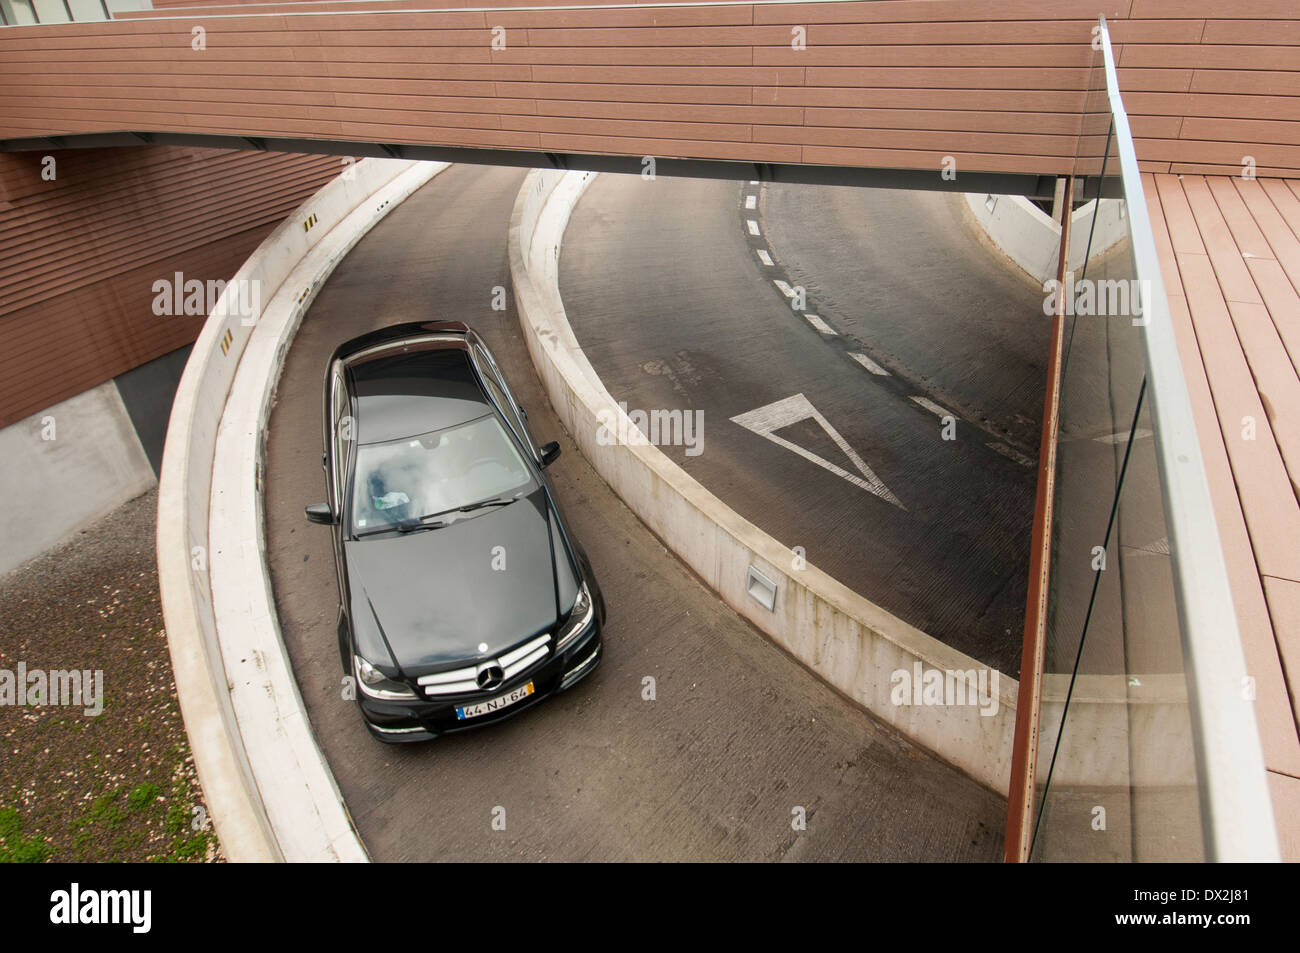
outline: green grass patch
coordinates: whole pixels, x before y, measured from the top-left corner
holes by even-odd
[[[49,859],[53,853],[53,847],[40,836],[27,836],[23,834],[21,816],[15,808],[0,808],[0,863],[41,863]]]

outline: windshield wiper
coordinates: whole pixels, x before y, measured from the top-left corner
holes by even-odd
[[[514,502],[518,497],[501,497],[488,499],[464,506],[459,508],[456,512],[469,512],[490,506],[501,505],[505,505]]]
[[[491,498],[462,506],[432,513],[420,517],[418,523],[425,525],[425,521],[450,514],[465,513],[492,506],[509,504],[516,500],[518,496]],[[443,523],[426,525],[445,525],[445,520]]]
[[[354,540],[371,535],[386,532],[408,533],[418,530],[442,528],[455,520],[440,520],[430,523],[434,518],[451,514],[466,513],[492,506],[506,505],[519,499],[515,496],[491,498],[455,508],[427,514],[416,520],[393,524],[352,534]]]
[[[390,532],[408,533],[417,530],[438,528],[447,524],[445,520],[434,523],[426,523],[422,521],[408,521],[401,523],[395,523],[353,534],[352,539],[356,540],[375,534]]]

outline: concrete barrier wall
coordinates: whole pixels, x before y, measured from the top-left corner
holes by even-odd
[[[564,229],[571,210],[594,174],[534,171],[525,181],[515,205],[509,236],[510,267],[525,341],[551,402],[586,457],[631,509],[727,603],[807,667],[845,695],[991,789],[1007,792],[1017,690],[1015,679],[997,677],[996,711],[985,716],[977,705],[896,704],[891,695],[900,683],[894,673],[935,670],[957,672],[977,671],[986,667],[901,621],[811,565],[798,570],[794,552],[739,516],[653,445],[602,445],[597,438],[600,414],[623,414],[593,370],[567,321],[558,286],[558,262]],[[752,566],[777,585],[775,609],[770,612],[747,593],[747,570]]]
[[[967,193],[965,198],[975,222],[995,245],[1040,285],[1056,276],[1059,251],[1060,227],[1051,217],[1023,196],[994,195]],[[1103,199],[1092,242],[1091,257],[1095,259],[1128,237],[1128,227],[1123,200]],[[1072,214],[1072,230],[1077,239],[1072,244],[1069,267],[1076,275],[1082,270],[1086,241],[1079,240],[1091,227],[1096,200],[1078,207]]]
[[[158,521],[158,566],[165,624],[181,708],[208,809],[228,860],[261,861],[301,857],[305,845],[271,824],[266,799],[292,787],[293,764],[283,765],[286,776],[278,778],[254,771],[240,726],[251,732],[260,727],[237,719],[215,614],[210,569],[217,560],[254,560],[262,573],[265,568],[254,546],[218,552],[211,543],[212,495],[218,431],[243,353],[266,311],[284,308],[284,293],[292,300],[313,294],[343,252],[392,206],[391,198],[372,202],[378,193],[416,164],[403,161],[366,159],[325,186],[268,237],[235,276],[208,319],[192,351],[174,400],[160,478]],[[358,841],[350,845],[333,822],[323,823],[301,820],[341,837],[337,844],[315,840],[316,858],[363,855]],[[313,281],[299,288],[302,261],[325,239],[332,245]],[[241,315],[230,299],[254,281],[259,289],[258,306]],[[283,658],[283,644],[260,645],[261,658]],[[334,231],[345,224],[351,240]]]
[[[0,458],[5,462],[0,471],[0,525],[6,530],[0,537],[0,575],[51,548],[154,485],[155,476],[115,384],[111,380],[0,430]]]

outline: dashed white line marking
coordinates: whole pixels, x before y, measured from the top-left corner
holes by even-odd
[[[762,249],[757,249],[756,252],[758,256],[764,265],[769,267],[773,266],[773,261],[768,252]]]
[[[994,442],[986,445],[991,449],[1008,458],[1024,466],[1034,466],[1034,461],[1026,455],[1007,445],[999,442]]]
[[[818,315],[804,312],[803,316],[816,330],[825,335],[838,336],[836,331],[832,328]]]
[[[756,209],[757,197],[756,195],[747,195],[745,199],[745,208],[748,210],[752,210]]]
[[[926,398],[922,396],[911,396],[911,400],[915,402],[920,406],[940,417],[951,416],[957,416],[952,414],[947,410]]]
[[[890,376],[889,372],[862,353],[850,353],[850,357],[856,361],[871,373],[880,376]]]
[[[1093,438],[1096,442],[1111,444],[1117,444],[1127,442],[1129,438],[1129,431],[1121,431],[1109,435]],[[1134,431],[1133,436],[1138,439],[1152,436],[1152,432],[1145,429],[1139,428]]]
[[[746,223],[749,234],[753,236],[757,236],[761,235],[758,222],[753,219],[747,219]]]
[[[758,185],[760,184],[759,180],[750,180],[749,184],[752,185]]]
[[[793,288],[786,282],[780,279],[774,279],[774,283],[779,290],[788,298],[793,298],[795,295]]]

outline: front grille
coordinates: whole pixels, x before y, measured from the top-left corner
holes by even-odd
[[[478,665],[418,677],[417,682],[423,691],[430,697],[476,693],[480,691],[477,682]],[[504,675],[503,685],[534,666],[547,655],[551,634],[544,634],[500,656],[495,662],[502,668]]]

